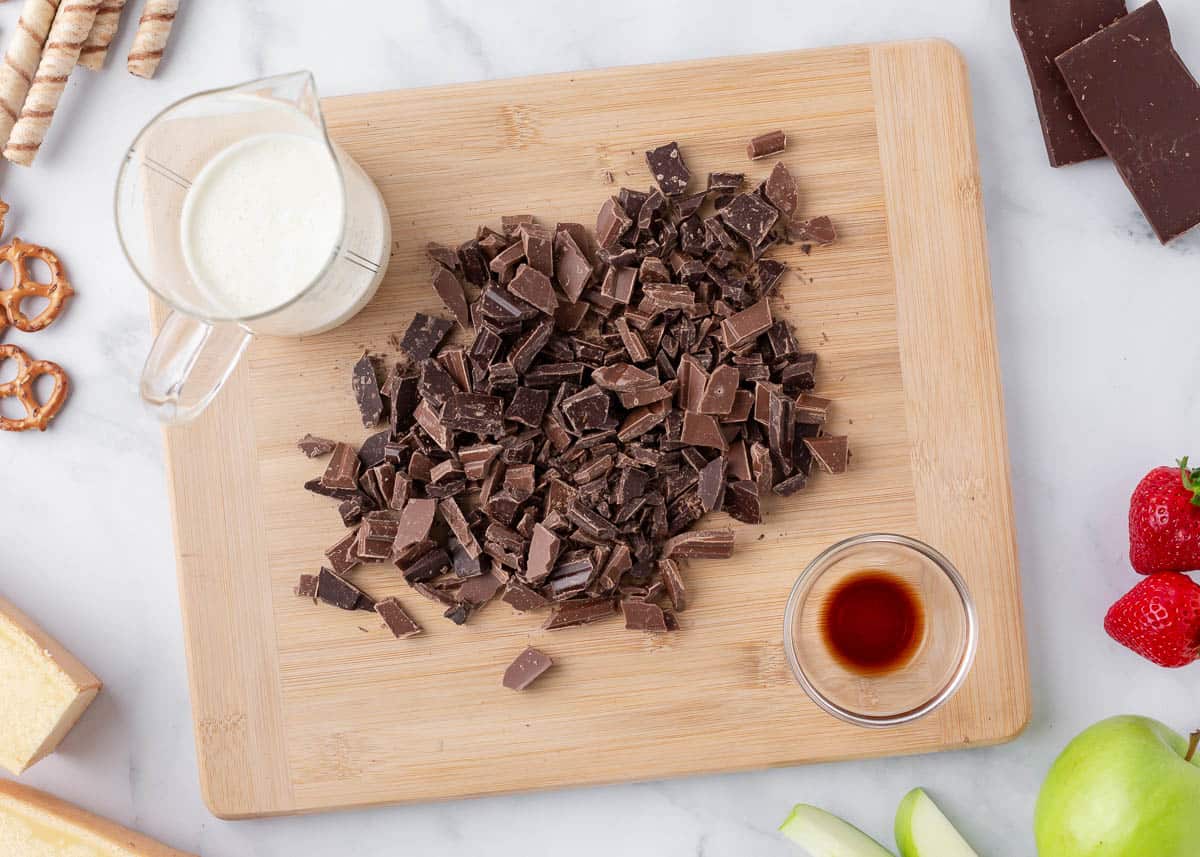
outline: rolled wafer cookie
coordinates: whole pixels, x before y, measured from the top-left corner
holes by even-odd
[[[6,143],[19,115],[40,60],[45,42],[59,4],[59,0],[26,0],[8,46],[0,70],[0,145]]]
[[[127,59],[128,71],[138,77],[149,78],[153,76],[163,56],[179,4],[179,0],[146,0],[132,47]]]
[[[103,0],[91,30],[80,52],[78,64],[91,70],[100,70],[103,65],[110,45],[116,33],[126,0]]]
[[[14,127],[3,152],[4,157],[15,164],[31,166],[47,132],[71,71],[75,66],[81,49],[91,29],[101,4],[98,0],[64,0],[58,8],[18,121]]]

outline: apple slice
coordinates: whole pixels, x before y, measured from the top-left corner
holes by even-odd
[[[900,803],[895,822],[895,836],[902,857],[979,857],[953,826],[937,806],[920,787],[909,792]]]
[[[809,852],[814,857],[894,857],[891,853],[861,831],[836,816],[813,806],[800,804],[794,807],[792,812],[779,828],[783,834]]]

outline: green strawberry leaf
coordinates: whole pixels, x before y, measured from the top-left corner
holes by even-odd
[[[1186,456],[1178,460],[1178,466],[1180,467],[1182,483],[1185,490],[1192,493],[1191,504],[1200,507],[1200,468],[1189,469],[1188,464],[1189,458]]]

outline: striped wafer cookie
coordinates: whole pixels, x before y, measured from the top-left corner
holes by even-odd
[[[128,55],[127,62],[129,72],[139,77],[148,78],[153,76],[163,56],[179,4],[179,0],[146,0],[130,54]]]
[[[103,0],[91,30],[80,52],[78,64],[91,70],[100,70],[103,65],[110,45],[115,35],[126,0]]]
[[[59,0],[26,0],[0,67],[0,145],[6,142],[18,118],[39,63],[45,42],[59,4]]]
[[[71,71],[75,67],[81,49],[89,34],[101,4],[98,0],[64,0],[57,11],[19,118],[3,151],[4,157],[14,163],[25,166],[32,164],[47,132]]]

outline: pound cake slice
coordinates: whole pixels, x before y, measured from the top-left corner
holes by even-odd
[[[176,850],[59,800],[48,794],[11,782],[0,781],[0,853],[6,857],[195,857]]]
[[[54,750],[98,693],[102,684],[83,664],[12,605],[0,597],[0,766],[17,775]],[[0,850],[0,854],[20,854],[16,852]]]

